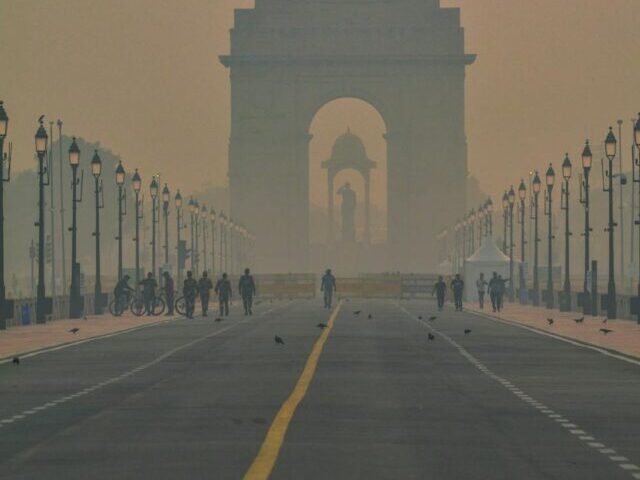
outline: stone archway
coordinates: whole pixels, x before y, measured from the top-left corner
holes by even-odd
[[[231,54],[220,58],[231,71],[231,134],[229,150],[229,173],[232,213],[257,234],[258,266],[263,271],[306,271],[309,248],[308,228],[309,126],[315,114],[323,105],[337,98],[352,97],[364,100],[379,111],[387,127],[388,255],[390,269],[409,271],[426,270],[433,267],[435,238],[440,226],[464,212],[467,169],[466,139],[464,129],[464,91],[465,69],[475,58],[464,53],[464,32],[460,25],[458,9],[440,8],[438,0],[399,0],[392,2],[377,0],[356,3],[325,0],[257,0],[255,9],[237,10],[231,37]]]

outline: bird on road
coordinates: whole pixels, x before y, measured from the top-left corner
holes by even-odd
[[[326,324],[322,323],[318,323],[317,326],[317,328],[324,329],[328,327]]]
[[[283,339],[277,335],[275,335],[274,340],[276,344],[279,344],[284,345],[285,343]]]
[[[368,319],[372,319],[373,318],[372,314],[369,314],[368,317]]]
[[[80,329],[76,327],[75,327],[70,330],[69,329],[69,333],[71,333],[76,334]]]
[[[613,332],[613,330],[604,328],[601,328],[600,330],[604,335],[608,335],[606,334]]]
[[[428,334],[428,338],[431,342],[432,341],[435,339],[435,336],[431,333]]]
[[[355,315],[359,315],[361,312],[359,309],[358,311],[354,311],[353,314]]]
[[[19,357],[15,357],[12,359],[12,363],[15,365],[19,365],[20,364],[20,360]]]
[[[467,335],[471,333],[473,331],[470,329],[465,329],[464,331],[465,335]]]
[[[608,320],[606,317],[602,322],[604,324],[606,324]]]
[[[223,320],[223,318],[218,317],[213,321],[218,322],[222,322]]]
[[[432,316],[427,320],[431,321],[435,321],[437,318],[437,316]]]
[[[419,320],[422,320],[423,318],[420,314],[418,317]]]
[[[579,318],[574,319],[574,321],[576,324],[583,323],[584,319],[584,316]]]
[[[554,319],[552,318],[547,318],[548,325],[553,325],[554,321]]]

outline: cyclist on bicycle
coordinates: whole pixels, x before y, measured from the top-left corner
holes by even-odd
[[[156,295],[157,282],[150,271],[149,272],[146,279],[142,280],[139,284],[143,286],[143,299],[147,316],[149,316],[153,314]]]
[[[116,316],[120,316],[125,309],[127,297],[128,297],[127,293],[131,293],[135,290],[127,284],[130,279],[130,275],[124,275],[122,279],[118,281],[114,289],[114,295],[116,303],[116,307],[115,311],[120,313]]]
[[[186,314],[187,318],[193,318],[195,307],[195,300],[198,290],[198,285],[197,281],[193,277],[192,271],[187,271],[187,277],[184,281],[183,288],[183,293],[186,305]]]

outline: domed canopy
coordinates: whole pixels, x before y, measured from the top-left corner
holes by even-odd
[[[337,138],[333,146],[331,158],[322,162],[322,167],[328,169],[334,173],[336,173],[341,170],[351,168],[356,170],[365,175],[370,169],[375,168],[376,163],[368,158],[362,140],[348,129],[347,132]]]

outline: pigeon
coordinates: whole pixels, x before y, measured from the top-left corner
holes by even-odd
[[[606,334],[613,332],[613,330],[604,328],[601,328],[600,330],[604,335],[608,335]]]
[[[359,315],[361,312],[359,309],[358,311],[354,311],[353,314],[355,315]]]
[[[467,335],[471,333],[473,331],[470,329],[465,329],[464,331],[465,335]]]
[[[285,344],[284,340],[280,337],[276,335],[275,334],[274,340],[276,344],[280,344],[283,345]]]
[[[76,327],[69,330],[69,334],[70,333],[76,334],[80,329]]]
[[[369,314],[368,317],[368,319],[372,319],[373,318],[372,314]]]
[[[435,339],[435,336],[431,333],[428,334],[428,338],[431,342],[432,341]]]
[[[576,324],[583,323],[584,319],[584,316],[579,318],[574,319],[574,321]]]
[[[436,316],[432,316],[427,320],[431,321],[435,321],[437,318]]]
[[[223,318],[219,317],[218,317],[213,321],[218,322],[222,322],[223,320]]]
[[[20,360],[19,357],[14,357],[12,361],[12,362],[14,365],[18,365],[20,364]]]
[[[547,318],[547,321],[549,325],[553,325],[554,323],[554,319],[552,318]]]
[[[327,328],[327,325],[323,323],[318,323],[317,326],[317,328],[323,329]]]
[[[424,318],[420,315],[419,317],[418,315],[418,319],[421,320]]]
[[[606,318],[601,322],[604,324],[606,324],[608,321],[608,319]]]

